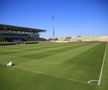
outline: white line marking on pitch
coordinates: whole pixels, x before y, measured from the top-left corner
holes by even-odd
[[[98,80],[90,80],[86,83],[97,82],[98,82]]]
[[[71,80],[71,81],[83,83],[88,84],[87,82],[79,80],[66,78],[59,77],[51,75],[46,74],[38,71],[34,71],[26,69],[19,67],[15,67],[20,69],[23,70],[28,71],[41,74],[46,75],[52,77],[54,77],[67,80]]]
[[[107,45],[106,43],[106,46],[103,58],[102,64],[99,77],[98,83],[98,87],[101,83],[101,80],[103,71],[105,59],[106,55]]]

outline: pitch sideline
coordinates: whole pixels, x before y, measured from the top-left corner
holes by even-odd
[[[104,54],[102,64],[99,77],[98,82],[98,86],[100,86],[102,77],[103,70],[105,61],[106,54],[107,48],[107,42],[106,44],[105,50]]]
[[[103,57],[101,68],[99,76],[99,79],[97,80],[89,80],[87,83],[91,84],[89,83],[93,82],[97,82],[97,85],[100,86],[102,77],[103,70],[105,61],[106,54],[107,46],[107,42],[106,45]]]

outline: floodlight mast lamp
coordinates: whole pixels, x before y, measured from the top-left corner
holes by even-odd
[[[55,16],[53,14],[51,18],[52,19],[53,29],[53,34],[52,32],[53,36],[53,40],[55,36],[55,24],[54,26],[55,22]]]

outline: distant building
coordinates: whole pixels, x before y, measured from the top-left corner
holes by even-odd
[[[31,28],[24,27],[18,26],[8,25],[0,24],[0,39],[1,43],[3,41],[11,42],[15,42],[30,41],[36,41],[41,40],[40,36],[39,35],[40,32],[45,32],[46,30]]]

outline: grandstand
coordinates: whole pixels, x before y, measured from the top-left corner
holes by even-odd
[[[71,41],[69,40],[73,37],[67,37],[66,36],[65,41]]]
[[[11,25],[0,24],[0,42],[20,42],[18,43],[25,41],[37,41],[42,40],[44,39],[40,38],[39,33],[41,32],[45,32],[46,30],[31,28],[23,27],[19,26],[15,26]]]
[[[108,35],[98,35],[96,36],[79,36],[65,37],[60,37],[58,38],[58,42],[85,42],[98,41],[104,42],[108,41]]]

